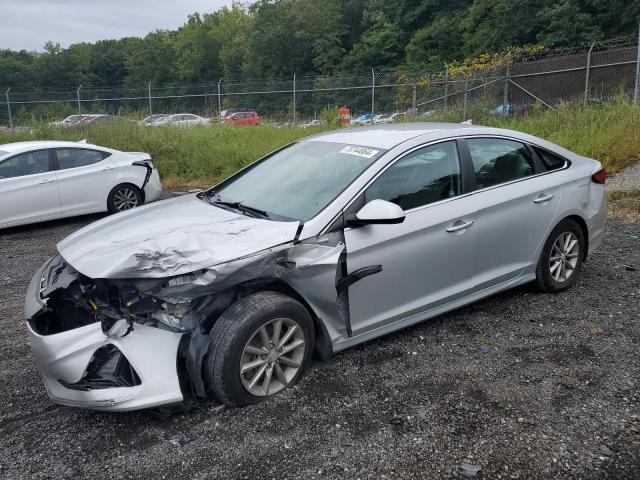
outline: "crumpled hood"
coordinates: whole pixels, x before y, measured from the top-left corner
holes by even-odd
[[[243,257],[294,240],[299,222],[280,222],[254,218],[213,206],[193,195],[188,195],[168,200],[154,203],[102,219],[79,230],[57,244],[58,251],[73,268],[91,278],[158,278],[187,273]]]

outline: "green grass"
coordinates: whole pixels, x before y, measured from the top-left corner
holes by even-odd
[[[125,151],[137,151],[150,153],[165,185],[172,187],[193,185],[198,186],[210,185],[227,177],[243,167],[264,155],[302,137],[321,131],[321,129],[281,128],[262,126],[240,128],[218,125],[187,128],[165,127],[144,127],[126,124],[113,124],[81,128],[61,128],[35,127],[23,130],[17,133],[0,131],[0,144],[28,140],[70,140],[74,141],[85,139],[90,143]]]
[[[17,132],[0,131],[0,144],[31,139],[53,139],[76,140],[86,138],[88,142],[125,151],[143,151],[151,154],[165,184],[172,187],[210,185],[228,176],[259,157],[295,140],[322,130],[322,128],[306,129],[293,127],[279,128],[264,126],[241,128],[217,125],[188,128],[159,127],[153,128],[119,124],[99,126],[81,129],[59,129],[37,126]],[[585,156],[599,159],[611,174],[640,159],[640,105],[633,105],[622,96],[611,103],[583,110],[577,106],[561,105],[556,112],[535,108],[524,116],[514,117],[481,117],[483,109],[470,110],[475,123],[523,131],[546,139]]]
[[[603,164],[609,173],[614,173],[640,159],[640,104],[633,105],[625,98],[621,97],[609,104],[591,107],[583,111],[578,106],[561,105],[556,112],[548,110],[540,111],[539,109],[522,117],[514,118],[489,118],[484,124],[521,131],[543,138],[584,156],[597,159]]]

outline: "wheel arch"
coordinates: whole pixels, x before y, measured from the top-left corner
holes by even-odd
[[[144,205],[145,201],[145,194],[144,189],[141,188],[132,181],[122,180],[124,181],[118,181],[109,191],[107,197],[107,208],[108,206],[109,198],[116,188],[127,185],[134,187],[138,192],[140,192],[142,200],[141,205]]]
[[[288,296],[301,303],[308,312],[311,317],[315,327],[316,341],[314,352],[317,358],[325,360],[331,356],[333,352],[331,340],[328,332],[324,324],[308,301],[294,288],[282,279],[275,277],[263,277],[246,281],[229,288],[215,295],[225,296],[226,300],[223,308],[216,311],[214,315],[206,321],[203,327],[204,332],[208,333],[211,329],[219,316],[224,310],[242,298],[255,293],[267,291],[274,291]]]
[[[584,239],[585,245],[584,250],[582,254],[583,258],[583,261],[586,261],[588,255],[589,247],[589,231],[587,223],[584,218],[576,214],[572,214],[563,218],[558,224],[562,221],[566,219],[570,219],[576,222],[580,227],[582,231]]]

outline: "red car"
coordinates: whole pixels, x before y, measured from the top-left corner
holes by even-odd
[[[256,125],[260,123],[260,119],[259,115],[255,112],[247,111],[242,111],[240,112],[236,112],[230,115],[226,116],[223,120],[224,123],[230,124],[238,126],[249,125]]]

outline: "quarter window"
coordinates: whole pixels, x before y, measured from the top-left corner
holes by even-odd
[[[528,149],[524,144],[506,139],[486,138],[466,139],[474,168],[477,188],[480,189],[504,183],[526,177],[534,173],[534,164]]]
[[[540,148],[534,147],[537,153],[547,170],[553,170],[561,168],[567,163],[565,159]]]
[[[392,202],[407,210],[456,196],[460,193],[460,171],[456,142],[450,141],[419,149],[407,155],[398,161],[383,173],[365,192],[365,202],[376,199],[380,199]]]
[[[18,177],[35,174],[42,173],[49,171],[49,154],[48,150],[40,150],[17,155],[0,162],[0,179]]]
[[[59,169],[61,170],[92,165],[101,161],[110,155],[108,153],[94,150],[69,148],[67,149],[56,149],[56,153]]]

